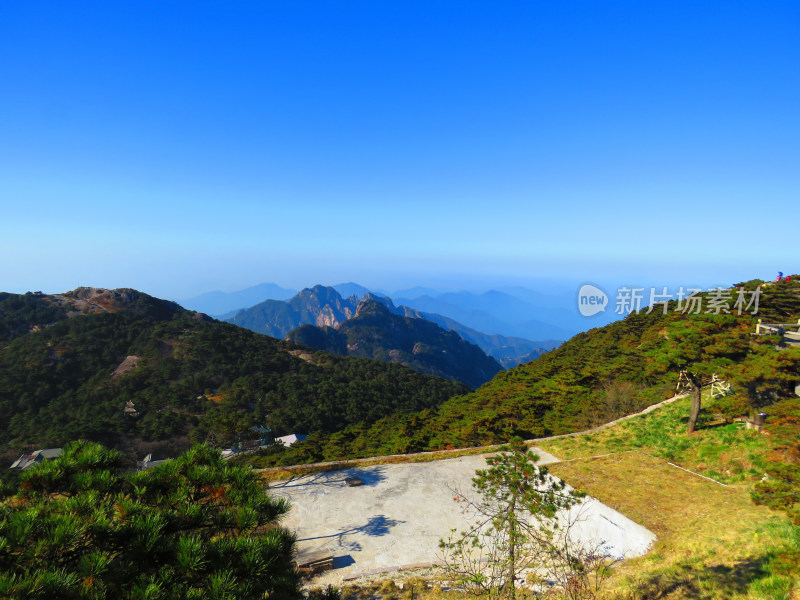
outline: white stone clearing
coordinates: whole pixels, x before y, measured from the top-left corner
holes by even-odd
[[[297,533],[299,554],[324,551],[334,557],[334,569],[324,576],[325,583],[337,583],[362,575],[417,565],[437,564],[441,561],[439,540],[448,536],[451,529],[462,530],[470,524],[463,505],[453,500],[457,493],[472,495],[471,482],[476,469],[486,468],[485,456],[476,455],[431,462],[378,465],[310,475],[285,482],[274,482],[269,491],[273,496],[289,498],[293,507],[282,524]],[[656,538],[653,533],[596,500],[590,498],[570,511],[577,518],[570,537],[588,546],[602,547],[605,552],[617,558],[627,558],[644,554]],[[532,449],[540,458],[539,464],[558,462],[556,458],[538,449]],[[358,477],[364,482],[360,487],[347,487],[346,477]]]

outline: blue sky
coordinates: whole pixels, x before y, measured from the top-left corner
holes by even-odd
[[[417,284],[449,286],[531,282],[553,276],[579,281],[714,283],[799,271],[796,238],[800,164],[800,7],[797,2],[390,2],[169,2],[15,2],[0,6],[0,290],[60,292],[80,285],[135,287],[163,297],[183,298],[214,289],[235,290],[268,280],[292,288],[351,280],[388,290]]]

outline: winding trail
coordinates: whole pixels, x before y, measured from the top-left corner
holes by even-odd
[[[349,459],[270,468],[253,469],[257,472],[267,475],[271,473],[303,473],[307,472],[339,470],[351,467],[388,463],[419,462],[423,459],[436,460],[472,454],[481,454],[494,451],[500,448],[503,444],[472,447],[449,450],[428,451],[415,453],[390,455],[355,459]],[[627,420],[647,414],[687,396],[687,394],[680,394],[655,404],[651,405],[639,412],[628,415],[592,428],[576,432],[526,440],[526,445],[533,445],[539,442],[583,435],[597,432]],[[560,462],[558,458],[551,462]]]

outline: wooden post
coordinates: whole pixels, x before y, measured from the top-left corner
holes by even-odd
[[[701,407],[701,395],[702,389],[700,377],[690,372],[686,371],[686,375],[690,386],[691,391],[692,403],[687,432],[689,434],[693,434],[696,428],[696,425]]]

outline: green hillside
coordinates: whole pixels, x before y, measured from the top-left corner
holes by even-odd
[[[268,424],[276,435],[291,433],[335,432],[353,423],[369,423],[399,411],[415,411],[436,406],[449,397],[467,391],[465,386],[417,373],[402,366],[319,353],[215,320],[132,290],[83,290],[57,296],[5,295],[0,301],[0,321],[7,340],[0,345],[0,448],[9,452],[23,448],[56,446],[81,437],[127,450],[141,441],[172,441],[181,444],[209,439],[219,444],[234,442],[245,429],[256,424]],[[122,413],[128,401],[133,405],[135,416]]]
[[[44,325],[61,319],[66,318],[66,310],[58,305],[45,301],[41,295],[29,293],[22,295],[18,294],[0,293],[0,341],[7,341],[30,332],[31,328]]]
[[[286,339],[294,342],[341,355],[362,357],[405,365],[419,372],[438,376],[453,381],[459,381],[473,388],[480,386],[501,370],[500,364],[492,358],[487,356],[479,347],[466,341],[453,331],[446,331],[434,323],[424,319],[405,317],[394,314],[383,304],[368,298],[359,304],[355,316],[339,324],[337,328],[305,325],[289,333]]]

